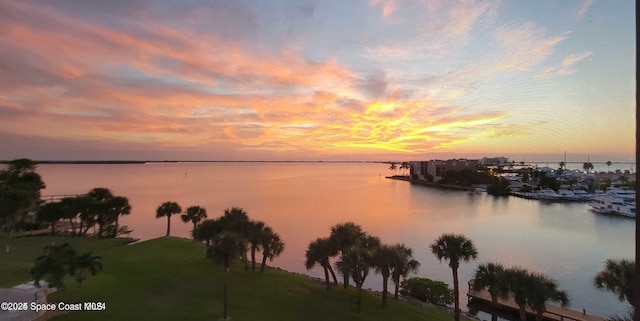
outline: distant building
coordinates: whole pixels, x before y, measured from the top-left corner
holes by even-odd
[[[417,176],[418,179],[427,180],[430,176],[434,182],[439,181],[445,177],[447,171],[453,170],[457,171],[461,171],[465,169],[476,169],[480,163],[480,160],[458,159],[451,159],[447,160],[441,160],[419,161],[410,162],[410,172],[412,177]]]
[[[479,161],[481,165],[507,165],[509,161],[508,158],[504,157],[484,157],[479,160]]]

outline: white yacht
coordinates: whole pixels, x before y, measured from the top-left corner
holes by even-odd
[[[635,202],[636,195],[635,191],[626,189],[614,188],[610,188],[612,189],[608,189],[605,195],[617,198],[621,198],[622,199],[626,202]]]
[[[583,190],[578,190],[560,189],[558,192],[559,195],[561,200],[570,201],[588,201],[591,199],[592,195],[589,193]]]
[[[636,210],[635,202],[628,202],[621,198],[610,195],[606,195],[604,196],[596,197],[591,200],[590,205],[593,211],[600,213],[607,214],[613,214],[636,218],[635,208]]]
[[[560,200],[562,196],[553,190],[548,188],[543,188],[545,189],[538,190],[536,193],[537,199],[544,200]]]
[[[578,190],[573,190],[574,193],[577,199],[577,200],[584,201],[589,201],[592,197],[593,195],[590,193],[584,190],[576,189]]]

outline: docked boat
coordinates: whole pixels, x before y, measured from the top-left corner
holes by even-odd
[[[615,197],[611,195],[606,195],[604,196],[596,197],[591,200],[590,205],[593,211],[600,213],[607,214],[613,214],[636,218],[636,209],[635,202],[626,202],[624,198]]]
[[[561,200],[561,195],[554,191],[554,190],[547,188],[543,188],[545,189],[538,190],[536,193],[537,199],[544,200]]]
[[[560,200],[567,201],[578,201],[576,202],[584,201],[588,201],[592,198],[591,194],[583,190],[577,190],[561,189],[557,192],[560,196]]]
[[[590,193],[584,190],[579,190],[573,190],[573,192],[578,201],[589,201],[592,197],[593,195]]]
[[[626,189],[616,188],[610,188],[605,194],[605,195],[613,197],[622,199],[626,202],[635,202],[636,195],[635,191]]]

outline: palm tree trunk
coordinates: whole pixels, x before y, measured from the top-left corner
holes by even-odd
[[[519,305],[519,309],[520,319],[521,321],[525,321],[527,320],[526,316],[526,312],[525,307],[524,305]]]
[[[255,259],[255,255],[257,248],[257,246],[253,246],[252,244],[251,249],[251,255],[252,267],[252,271],[255,271],[256,260]]]
[[[383,284],[382,303],[382,307],[385,308],[387,307],[387,300],[388,284],[388,280],[389,276],[388,273],[383,273]]]
[[[453,277],[454,289],[454,319],[455,321],[459,321],[460,319],[459,298],[459,284],[458,279],[457,268],[452,268]]]
[[[245,250],[242,256],[243,261],[244,263],[244,267],[245,271],[248,271],[249,269],[247,254],[247,250],[245,247]]]
[[[330,288],[330,283],[328,269],[326,266],[323,266],[323,268],[325,276],[326,289],[329,290]]]
[[[261,267],[260,272],[263,272],[266,265],[267,257],[267,255],[263,253],[263,255]]]
[[[394,278],[393,282],[395,283],[395,290],[393,292],[393,298],[397,300],[398,298],[398,292],[400,292],[400,279],[396,280]]]
[[[194,221],[193,225],[193,229],[192,236],[194,239],[195,241],[195,233],[197,225]]]
[[[170,215],[167,215],[167,229],[166,236],[169,236],[170,234]]]
[[[335,285],[338,285],[338,281],[337,280],[336,275],[331,266],[331,264],[329,264],[328,267],[330,273],[333,279]]]
[[[69,222],[71,227],[71,233],[72,237],[74,237],[76,233],[75,232],[75,226],[73,221],[72,218],[69,218]]]
[[[343,273],[343,287],[346,289],[348,287],[349,283],[349,277],[348,273]]]

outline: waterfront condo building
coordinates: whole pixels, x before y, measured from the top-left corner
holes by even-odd
[[[444,178],[447,171],[453,170],[456,171],[461,171],[465,169],[470,169],[475,170],[481,162],[477,159],[473,160],[467,159],[451,159],[447,160],[414,161],[410,162],[410,171],[411,177],[414,177],[418,179],[437,182]]]

